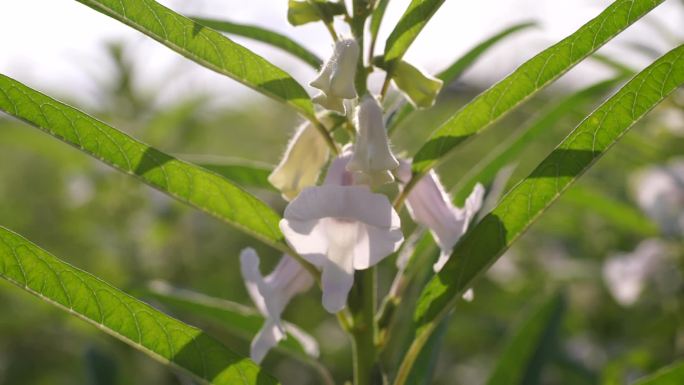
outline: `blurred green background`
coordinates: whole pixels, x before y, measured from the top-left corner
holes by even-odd
[[[638,169],[684,155],[684,92],[678,93],[641,122],[526,234],[475,287],[475,301],[460,303],[443,335],[441,354],[434,360],[435,384],[484,384],[511,336],[537,305],[561,291],[566,305],[556,332],[547,334],[543,359],[525,377],[528,384],[625,384],[684,356],[684,257],[682,238],[669,240],[678,258],[672,260],[668,285],[649,284],[637,304],[622,308],[610,295],[600,274],[605,259],[619,251],[631,251],[644,239],[663,236],[655,225],[638,215],[629,177]],[[173,285],[252,306],[239,273],[238,254],[243,247],[254,246],[263,258],[262,271],[269,272],[279,255],[222,223],[177,202],[22,123],[0,115],[0,218],[3,225],[25,236],[49,252],[131,293],[142,294],[150,281],[163,280]],[[265,98],[233,110],[207,106],[205,95],[187,95],[173,104],[158,108],[160,92],[135,90],[135,57],[129,57],[121,44],[111,43],[106,50],[116,74],[100,85],[96,110],[86,111],[160,149],[190,161],[206,155],[248,159],[275,165],[298,121],[296,116],[284,107]],[[192,384],[190,377],[160,364],[82,322],[0,280],[0,384]],[[557,87],[541,94],[451,157],[438,171],[447,186],[454,186],[468,171],[506,138],[535,120],[570,91]],[[351,374],[350,343],[333,318],[321,308],[317,289],[294,299],[284,317],[311,333],[321,344],[321,359],[340,383]],[[449,88],[435,109],[415,115],[396,130],[393,142],[396,151],[412,153],[429,133],[426,127],[432,127],[481,90],[460,82]],[[523,153],[508,186],[526,175],[603,97],[598,93],[547,127]],[[316,371],[306,364],[276,352],[269,355],[263,365],[287,385],[321,383]],[[147,300],[186,322],[206,329],[241,354],[248,355],[250,341],[234,336],[222,324]],[[635,222],[601,209],[603,199],[625,205],[638,216]],[[395,271],[393,261],[386,261],[381,269],[381,294],[387,290]],[[279,211],[286,203],[274,192],[251,190]],[[392,369],[402,348],[400,343],[383,354],[384,365]]]

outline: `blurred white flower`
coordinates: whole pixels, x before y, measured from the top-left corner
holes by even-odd
[[[339,41],[335,44],[334,51],[331,57],[326,61],[318,75],[309,85],[323,91],[314,97],[313,101],[327,109],[345,114],[343,99],[352,99],[357,96],[354,84],[360,50],[357,42],[353,39],[344,39]]]
[[[433,106],[437,96],[442,88],[443,81],[428,74],[403,60],[399,60],[394,67],[392,78],[397,87],[407,98],[412,105],[417,108],[427,108]]]
[[[433,267],[435,272],[439,272],[448,260],[453,247],[467,230],[470,223],[482,205],[485,190],[483,186],[478,183],[466,200],[463,208],[459,208],[453,205],[451,198],[444,188],[435,172],[432,170],[416,183],[406,199],[406,204],[410,215],[416,223],[427,226],[441,249],[440,257]],[[401,160],[397,174],[400,181],[407,184],[411,178],[411,165],[409,161]]]
[[[371,267],[399,248],[403,238],[399,217],[386,196],[373,193],[365,186],[353,186],[353,176],[344,168],[350,157],[348,153],[333,161],[324,185],[305,188],[286,208],[280,227],[287,241],[302,257],[322,270],[323,304],[326,310],[332,313],[339,311],[345,307],[348,294],[353,284],[355,270],[361,270]]]
[[[353,149],[353,156],[347,167],[351,171],[357,172],[359,182],[375,186],[391,182],[395,179],[390,171],[396,169],[399,165],[389,146],[387,134],[384,123],[382,108],[376,99],[370,95],[365,95],[358,106],[356,114],[356,125],[358,132]]]
[[[315,185],[322,167],[325,165],[329,155],[329,149],[323,137],[311,122],[306,122],[300,126],[288,145],[287,149],[279,164],[268,177],[269,182],[281,191],[283,198],[289,201],[298,195],[301,190],[305,187]]]
[[[240,254],[241,270],[247,290],[255,305],[265,318],[265,322],[260,331],[254,338],[252,342],[250,355],[253,361],[260,363],[268,351],[284,338],[286,331],[281,319],[281,315],[285,307],[294,296],[309,289],[313,283],[313,278],[299,263],[288,255],[284,255],[272,273],[263,278],[259,268],[260,259],[255,250],[251,248],[246,248]],[[308,349],[312,349],[310,339],[304,339],[299,342]]]
[[[79,207],[84,205],[91,201],[95,194],[95,187],[90,178],[82,174],[76,174],[69,177],[66,185],[66,189],[68,200],[66,203],[71,207]]]
[[[654,239],[649,239],[641,242],[633,252],[614,255],[606,260],[603,267],[603,278],[611,294],[620,305],[624,306],[631,306],[637,301],[649,277],[655,274],[664,258],[665,246],[660,240]]]
[[[635,179],[635,193],[638,204],[648,216],[658,223],[663,231],[669,235],[684,235],[684,160],[676,160],[665,166],[647,168],[636,174]]]

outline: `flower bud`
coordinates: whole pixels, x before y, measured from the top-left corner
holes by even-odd
[[[345,39],[337,42],[334,49],[332,56],[326,61],[317,77],[310,84],[311,86],[321,90],[322,93],[314,97],[314,101],[325,108],[342,113],[344,113],[344,108],[343,99],[352,99],[356,97],[356,92],[354,83],[360,51],[358,44],[354,39]]]
[[[394,180],[391,170],[398,168],[399,163],[392,153],[389,144],[383,118],[381,106],[373,96],[367,94],[358,106],[356,115],[357,137],[354,145],[352,158],[347,166],[347,170],[357,172],[357,181],[375,186],[391,182]]]
[[[399,60],[393,68],[392,79],[397,87],[407,98],[414,107],[419,108],[427,108],[433,105],[437,96],[441,89],[443,84],[442,80],[436,78],[423,72],[405,61]]]
[[[321,169],[325,164],[328,158],[329,150],[323,137],[311,123],[308,122],[301,125],[290,142],[286,151],[282,158],[280,163],[268,177],[269,182],[281,191],[283,198],[289,201],[298,195],[303,188],[316,184]]]

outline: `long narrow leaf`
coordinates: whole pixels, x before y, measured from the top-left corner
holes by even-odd
[[[390,68],[397,60],[401,59],[420,32],[434,14],[444,2],[444,0],[412,0],[408,7],[391,33],[386,42],[385,48],[384,61]]]
[[[598,190],[584,186],[574,186],[565,193],[562,200],[582,210],[591,212],[601,217],[614,227],[645,236],[655,236],[658,232],[658,227],[653,221],[633,206],[605,194]]]
[[[317,70],[321,66],[322,60],[316,55],[306,48],[290,38],[279,33],[260,27],[235,23],[224,20],[192,17],[191,19],[201,24],[221,32],[245,37],[275,46],[297,57]]]
[[[286,251],[278,225],[279,216],[264,203],[218,175],[194,165],[179,160],[138,141],[74,108],[59,102],[1,74],[0,76],[0,110],[24,121],[126,173],[136,176],[148,184],[177,199],[198,208],[279,249]]]
[[[288,74],[263,58],[215,31],[189,19],[152,0],[77,0],[77,1],[130,26],[156,40],[182,55],[212,70],[230,77],[266,95],[290,104],[305,116],[310,117],[314,115],[313,105],[306,91]]]
[[[277,384],[275,380],[261,371],[259,367],[248,359],[236,354],[200,330],[168,316],[92,275],[63,262],[17,234],[0,227],[0,277],[33,294],[45,301],[92,324],[107,333],[163,363],[182,368],[208,383],[218,385],[240,384],[247,385]]]
[[[478,183],[489,184],[499,170],[515,161],[516,157],[535,139],[544,132],[549,130],[571,112],[581,109],[586,109],[585,114],[591,112],[587,106],[590,102],[598,100],[599,96],[616,87],[624,78],[618,77],[597,83],[574,93],[562,99],[547,110],[542,112],[531,124],[524,126],[516,133],[514,137],[506,141],[496,148],[466,174],[459,182],[455,189],[455,201],[459,203],[463,202],[474,186]]]
[[[187,290],[175,288],[164,282],[156,281],[150,284],[149,291],[144,292],[142,296],[152,298],[174,309],[207,319],[219,322],[222,326],[241,337],[251,339],[258,333],[263,323],[264,319],[256,310],[234,302],[223,299],[215,298]],[[317,355],[318,350],[317,346],[305,345],[301,344],[298,338],[289,333],[287,338],[277,346],[283,351],[291,355],[301,358],[305,355]],[[284,322],[287,331],[295,330],[297,336],[304,335],[306,340],[315,344],[315,340],[310,336],[292,324]]]
[[[649,376],[634,383],[633,385],[681,385],[684,381],[684,362],[680,362],[664,368]]]
[[[617,0],[599,15],[568,37],[540,53],[522,65],[518,69],[488,90],[481,94],[450,118],[435,131],[414,157],[413,167],[415,172],[423,173],[432,167],[446,154],[460,143],[483,130],[531,96],[551,83],[648,12],[660,4],[664,0]]]
[[[472,285],[472,281],[494,263],[503,252],[524,233],[527,229],[566,189],[641,118],[684,82],[684,46],[680,46],[659,59],[636,76],[588,117],[526,178],[512,189],[501,201],[498,206],[467,234],[455,248],[450,259],[440,273],[430,281],[423,291],[414,316],[417,335],[407,357],[409,361],[418,353],[439,320],[447,314],[462,293]],[[408,362],[402,370],[407,371],[412,366]]]
[[[560,295],[556,295],[534,309],[528,317],[513,334],[505,349],[499,357],[494,370],[490,376],[487,385],[497,385],[501,384],[512,385],[519,385],[535,383],[534,379],[538,377],[545,361],[550,355],[548,351],[553,345],[553,341],[560,325],[565,307],[564,298]]]
[[[196,155],[184,155],[180,157],[189,161],[201,167],[212,171],[224,177],[234,183],[244,188],[254,188],[277,192],[278,190],[268,181],[268,177],[273,170],[274,166],[244,159],[240,159],[229,157],[223,157]]]
[[[535,22],[524,22],[507,28],[478,44],[467,52],[448,67],[436,76],[443,81],[444,85],[442,90],[446,89],[449,85],[457,79],[486,52],[492,47],[509,36],[522,30],[535,26]],[[404,103],[393,116],[388,129],[391,132],[416,109],[409,103]]]

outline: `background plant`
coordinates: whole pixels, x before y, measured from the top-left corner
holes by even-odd
[[[17,116],[32,123],[67,141],[95,154],[97,157],[104,158],[105,162],[119,167],[142,178],[145,181],[169,193],[258,236],[261,239],[281,250],[284,247],[277,234],[270,231],[271,228],[252,220],[253,215],[247,211],[232,211],[226,209],[234,205],[241,208],[246,206],[244,202],[257,202],[233,188],[230,179],[237,183],[251,186],[267,186],[263,181],[264,167],[253,167],[251,164],[211,164],[199,159],[205,166],[225,172],[229,180],[219,180],[213,174],[209,174],[190,164],[178,163],[157,151],[130,139],[122,137],[112,129],[92,123],[98,129],[84,136],[78,135],[78,131],[71,131],[69,128],[88,128],[89,117],[59,105],[10,79],[2,78],[2,87],[4,97],[1,102],[2,107],[8,114]],[[585,28],[568,41],[540,55],[540,59],[534,59],[521,67],[520,70],[501,82],[499,85],[474,100],[452,118],[448,122],[428,143],[428,145],[417,152],[416,156],[421,161],[416,168],[416,172],[424,172],[427,166],[436,163],[445,149],[461,144],[462,138],[478,132],[491,123],[491,119],[502,115],[529,95],[540,89],[565,71],[565,69],[591,53],[596,48],[657,4],[652,2],[617,2],[602,16],[611,15],[613,18],[608,21],[600,19],[599,21]],[[564,171],[559,174],[546,174],[547,167],[539,168],[532,174],[536,178],[544,179],[544,183],[551,183],[554,187],[569,182],[607,146],[645,112],[660,101],[668,91],[675,89],[681,81],[681,63],[678,61],[680,48],[654,64],[654,66],[643,72],[614,97],[608,100],[602,110],[600,109],[580,126],[575,132],[579,139],[573,140],[574,136],[570,136],[571,141],[567,141],[541,165],[552,166]],[[210,30],[202,28],[201,30],[207,32],[199,35],[202,39],[199,40],[213,41],[214,38],[226,51],[219,50],[218,52],[227,52],[227,58],[234,58],[233,55],[246,55],[250,59],[244,59],[251,65],[242,68],[252,68],[260,65],[266,66],[269,70],[263,78],[254,77],[254,73],[239,73],[240,66],[235,66],[233,69],[229,62],[221,61],[222,55],[208,54],[207,57],[200,57],[208,51],[178,47],[179,42],[185,42],[181,39],[190,36],[183,33],[176,34],[158,26],[163,25],[162,21],[168,20],[187,29],[179,32],[190,31],[190,28],[195,28],[191,21],[182,21],[179,16],[169,13],[167,18],[160,18],[160,25],[145,16],[145,4],[151,7],[157,6],[152,2],[147,3],[131,1],[125,15],[116,15],[116,4],[107,4],[107,2],[88,2],[89,5],[122,19],[192,58],[194,56],[200,63],[253,84],[252,86],[265,93],[284,100],[304,116],[313,120],[312,109],[309,108],[308,96],[297,90],[297,86],[287,79],[282,80],[283,73],[258,59],[252,58],[242,50],[231,45],[217,34],[210,34]],[[392,353],[398,352],[399,357],[389,358],[386,371],[392,380],[397,372],[396,365],[403,360],[408,362],[403,366],[403,371],[400,368],[399,373],[404,373],[404,378],[426,378],[431,365],[414,366],[422,371],[412,377],[409,372],[413,358],[419,358],[417,352],[427,340],[428,332],[439,331],[441,329],[437,326],[437,318],[442,318],[442,314],[447,314],[442,310],[441,303],[449,303],[458,297],[457,293],[467,287],[470,282],[469,274],[474,275],[477,271],[471,269],[479,264],[488,265],[500,252],[504,247],[508,247],[509,240],[517,236],[517,230],[527,225],[527,219],[520,220],[517,216],[505,223],[507,229],[506,240],[502,244],[494,245],[489,241],[478,242],[481,240],[502,239],[498,236],[494,237],[492,227],[489,227],[495,217],[485,218],[479,226],[475,227],[472,233],[457,247],[456,252],[468,252],[469,255],[477,255],[479,259],[461,259],[469,262],[467,266],[451,265],[445,272],[450,272],[448,275],[451,278],[444,278],[445,286],[438,285],[436,282],[428,285],[432,289],[422,296],[422,305],[418,305],[420,317],[416,325],[423,328],[418,329],[417,342],[413,344],[414,348],[408,351],[416,354],[408,356],[408,359],[403,359],[403,347],[390,350]],[[31,290],[40,292],[65,306],[72,307],[86,316],[99,321],[90,311],[92,302],[84,302],[85,308],[79,308],[80,302],[61,297],[58,288],[60,285],[78,290],[80,279],[88,280],[89,278],[78,278],[76,281],[69,273],[69,279],[58,276],[61,280],[52,280],[51,271],[64,269],[69,270],[57,261],[57,269],[45,269],[45,266],[53,266],[50,263],[43,265],[43,263],[28,263],[32,268],[22,272],[20,275],[16,268],[19,265],[14,258],[19,258],[19,261],[30,261],[32,256],[43,255],[27,244],[26,241],[7,232],[5,239],[5,250],[3,268],[3,275],[23,286],[28,286]],[[530,207],[530,203],[516,196],[531,196],[535,198],[531,205],[543,209],[550,202],[550,198],[554,198],[553,194],[535,193],[535,194],[526,194],[526,188],[537,186],[533,177],[514,188],[501,202],[499,208],[513,206],[507,210],[515,212],[516,207]],[[397,32],[389,37],[389,47],[395,47],[392,42],[398,42],[398,49],[388,48],[389,55],[380,61],[374,61],[378,65],[392,72],[391,61],[401,57],[401,51],[409,46],[401,47],[402,44],[410,43],[411,37],[416,33],[415,25],[421,25],[423,19],[405,21],[403,24],[400,22]],[[183,179],[190,173],[197,176],[192,178],[200,188],[194,191],[202,191],[208,185],[215,186],[217,183],[222,188],[231,192],[228,194],[226,202],[207,201],[193,195],[192,190],[188,190],[187,179]],[[185,362],[181,354],[178,364],[204,377],[212,377],[208,380],[221,383],[222,378],[212,371],[207,372],[206,366],[200,365],[195,361]],[[617,222],[625,227],[630,227],[627,232],[635,232],[639,234],[652,234],[655,231],[653,226],[645,225],[643,220],[625,221],[624,219],[618,219]],[[176,223],[173,212],[181,208],[169,209],[167,201],[161,207],[156,207],[155,212],[159,212],[163,227],[158,230],[161,234],[159,243],[165,243],[163,223],[168,220],[170,224]],[[591,151],[586,152],[586,148],[582,147],[582,132],[595,132],[600,128],[602,131],[601,141],[599,141],[599,147],[590,147]],[[644,372],[659,364],[663,365],[677,357],[677,348],[673,348],[670,354],[662,353],[664,356],[644,359],[652,362],[644,364]],[[181,309],[194,309],[189,314],[197,311],[199,305],[196,302],[202,302],[191,297],[175,298],[183,296],[176,295],[172,296],[177,306]],[[623,73],[615,73],[620,78],[600,89],[598,88],[585,92],[589,102],[600,99],[600,92],[605,92],[627,76]],[[610,239],[595,240],[596,237],[586,237],[596,242],[609,243],[609,245],[598,245],[601,247],[592,247],[592,242],[584,247],[593,251],[586,253],[595,256],[602,246],[607,250],[620,245],[618,240]],[[173,137],[180,134],[165,130],[173,125],[162,124],[163,134],[159,134],[158,140],[172,142],[174,139],[184,143],[193,141],[182,137]],[[239,324],[238,321],[226,321],[227,314],[210,307],[210,309],[196,314],[223,314],[220,324],[228,329],[235,328],[233,324]],[[587,194],[586,190],[575,193],[574,201],[572,198],[572,189],[567,199],[571,200],[570,205],[596,202],[595,193],[590,200],[582,197],[582,193]],[[148,275],[142,271],[134,272],[123,280],[130,280],[130,285],[139,285]],[[156,285],[157,290],[153,290],[152,293],[139,293],[146,296],[157,296],[157,299],[169,301],[169,290],[158,290],[160,286]],[[49,235],[57,225],[49,226],[50,215],[41,210],[41,215],[36,217],[48,222],[43,223],[42,230]],[[221,239],[229,238],[225,231],[218,226],[215,230],[216,234],[209,232],[202,234],[206,239],[221,238]],[[515,79],[522,79],[524,75],[536,70],[537,81],[534,85],[527,84],[520,80],[518,84]],[[147,349],[165,349],[158,345],[162,333],[150,335],[155,336],[147,346]],[[554,121],[552,107],[549,112],[552,117],[540,116],[541,118],[551,119],[551,123],[543,125],[550,132],[552,127],[558,125],[562,131],[562,125]],[[274,216],[263,204],[253,203],[252,207],[261,210],[260,216]],[[164,167],[170,170],[169,174],[176,178],[167,179],[157,168],[158,162],[162,162]],[[272,79],[278,79],[277,84],[285,83],[284,87],[292,87],[293,93],[282,93],[282,87],[273,87]],[[337,376],[342,379],[349,378],[350,368],[337,368]],[[396,311],[408,311],[410,315],[412,306],[410,301],[404,300]],[[677,335],[677,324],[670,319],[663,321],[666,325],[675,325],[671,335],[662,338],[670,342],[672,334]],[[183,119],[193,120],[192,115],[183,114],[182,107],[186,107],[186,110],[194,110],[186,105],[178,107],[178,113]],[[110,246],[109,254],[122,254],[120,245],[117,242]],[[411,6],[434,7],[436,9],[441,4],[426,2],[414,2],[415,4]],[[216,360],[224,364],[229,363],[230,359],[226,358],[225,353],[215,353]],[[662,140],[672,149],[672,153],[677,153],[676,141],[671,141],[668,137]],[[177,352],[157,351],[156,354],[167,358],[175,358]],[[643,141],[634,138],[632,145],[645,153]],[[136,104],[134,99],[124,96],[123,101],[132,102],[136,109],[144,110],[145,106]],[[141,239],[141,245],[132,245],[132,250],[140,247],[154,247],[148,243],[148,239]],[[395,135],[400,138],[402,134],[401,126],[395,130],[391,119],[389,125]],[[639,215],[620,206],[618,218],[624,218],[626,211],[633,215]],[[193,260],[187,262],[192,269],[202,269],[201,263]],[[169,272],[169,280],[175,284],[183,284],[183,279],[174,279],[174,272]],[[144,262],[131,261],[130,265],[144,270]],[[232,366],[223,366],[219,363],[220,369],[226,369],[226,377],[235,369]],[[183,264],[174,268],[178,269],[175,273],[176,275],[184,276]],[[608,118],[599,119],[603,123],[596,126],[592,118],[600,118],[607,113]],[[614,168],[624,167],[624,163],[620,162],[621,159],[615,159]],[[482,116],[482,119],[460,119],[459,116]],[[428,273],[418,271],[414,282],[420,282],[420,277]],[[577,227],[573,227],[569,233],[574,237],[578,236]],[[677,317],[676,304],[674,309],[664,313]],[[390,335],[406,337],[408,332],[395,332]],[[418,250],[423,250],[426,254],[432,254],[430,245]],[[436,298],[438,305],[431,305],[425,300]],[[74,254],[82,254],[83,250],[81,248],[74,246]],[[136,208],[126,204],[121,209],[134,210],[137,213]],[[546,239],[562,240],[564,236],[544,237]],[[123,138],[123,142],[109,142],[111,138]],[[97,361],[97,352],[89,355],[89,359]],[[149,229],[145,224],[150,222],[150,218],[140,220],[143,221],[143,228]],[[545,229],[558,229],[564,226],[543,226]],[[421,130],[431,131],[425,127],[425,121],[421,121]],[[150,129],[146,135],[154,138],[154,130]],[[523,132],[521,138],[526,138],[529,143],[530,135]],[[255,368],[247,364],[245,369],[249,373]],[[498,93],[504,89],[509,91],[512,87],[516,92]],[[215,280],[225,285],[225,279],[217,277]],[[181,247],[189,247],[188,254],[193,254],[191,244]],[[666,107],[678,109],[676,100],[672,102],[673,106]],[[546,65],[540,65],[550,62],[555,65],[550,69]],[[201,138],[195,148],[202,149]],[[540,157],[544,156],[548,150],[540,150]],[[574,218],[568,215],[556,214],[563,218]],[[524,177],[529,171],[517,171]],[[237,330],[249,334],[255,330]],[[107,187],[97,188],[106,194]],[[199,291],[203,291],[199,286],[190,286]],[[122,324],[108,325],[109,327],[121,327]],[[530,132],[533,132],[532,127],[539,127],[539,125],[530,125]],[[492,180],[473,179],[488,183]],[[624,107],[630,105],[639,107],[630,109]],[[60,218],[53,219],[58,224],[62,222]],[[359,10],[368,5],[358,4]],[[52,208],[60,205],[52,205],[50,212],[57,212]],[[671,68],[671,71],[661,71],[662,68]],[[416,264],[416,268],[430,263]],[[458,322],[458,315],[453,317],[454,322]],[[370,17],[378,20],[377,13]],[[580,148],[571,147],[579,142]],[[315,325],[314,319],[306,322],[311,322],[311,326]],[[549,213],[550,222],[555,216]],[[242,284],[238,281],[234,287],[239,287]],[[413,290],[419,289],[422,285],[416,285]],[[402,27],[409,25],[412,27],[404,30]],[[662,152],[658,152],[658,157],[664,157]],[[603,215],[604,218],[611,218],[610,214]],[[519,369],[524,363],[514,365]],[[632,153],[634,150],[631,148],[625,152]],[[402,340],[397,342],[398,346],[403,344]],[[580,47],[580,53],[573,48]],[[602,182],[599,188],[606,188]],[[192,223],[185,225],[192,229]],[[624,223],[638,223],[632,226]],[[434,298],[434,292],[441,295]],[[110,207],[109,204],[103,203],[104,207]],[[85,293],[80,294],[86,301]],[[412,325],[405,326],[411,331]],[[497,103],[491,104],[490,101],[497,100]],[[115,144],[123,143],[123,148]],[[101,273],[106,276],[106,268]],[[534,288],[534,284],[529,283],[529,287]],[[225,255],[220,256],[221,260],[227,257]],[[44,257],[43,260],[50,260],[50,257]],[[648,157],[642,158],[641,161],[648,160]],[[573,50],[565,51],[569,46]],[[561,112],[556,112],[556,115],[563,115]],[[570,119],[569,117],[561,116],[563,119]],[[618,196],[624,196],[624,193],[618,193]],[[207,287],[213,286],[207,281]],[[449,293],[448,297],[440,293]],[[556,306],[554,309],[558,308],[558,305],[547,305],[547,306]],[[185,335],[196,332],[184,332]],[[599,182],[601,179],[599,175],[596,178]],[[159,319],[166,319],[160,314]],[[117,202],[120,198],[118,195],[115,199]],[[658,85],[654,88],[647,85]],[[178,130],[181,133],[188,129]],[[186,135],[197,135],[186,132]],[[165,354],[171,354],[172,357],[167,357]],[[375,12],[383,8],[375,8]],[[411,317],[403,317],[403,319],[411,319]],[[155,140],[147,139],[156,144]],[[610,28],[602,26],[609,24]],[[539,159],[530,162],[537,163]],[[112,176],[103,179],[116,178]],[[73,183],[88,183],[83,181]],[[198,231],[196,228],[188,231]],[[429,245],[429,240],[423,241]],[[460,278],[465,274],[466,279]],[[416,15],[409,11],[409,15]],[[497,333],[490,333],[494,337]],[[427,359],[425,362],[429,363],[431,360]],[[606,378],[612,374],[605,374]],[[77,278],[81,273],[75,274]],[[356,12],[350,12],[356,16]],[[660,93],[652,90],[660,90]],[[653,123],[653,126],[661,123]],[[567,125],[564,133],[567,133]],[[12,186],[12,182],[6,185]],[[212,266],[208,262],[206,266]],[[96,314],[102,316],[102,312]],[[308,358],[303,360],[310,362]],[[320,369],[316,363],[314,366]],[[257,381],[257,377],[254,377],[254,381]],[[606,166],[607,170],[612,169]],[[24,218],[31,218],[25,215]],[[159,262],[158,265],[165,265]],[[178,326],[183,329],[185,326]],[[407,109],[404,107],[400,111]],[[553,139],[548,139],[550,143]],[[516,176],[511,177],[515,180]],[[467,190],[464,186],[463,191]],[[102,170],[96,171],[102,173]],[[619,192],[619,188],[615,188]],[[605,209],[605,205],[601,205]]]

